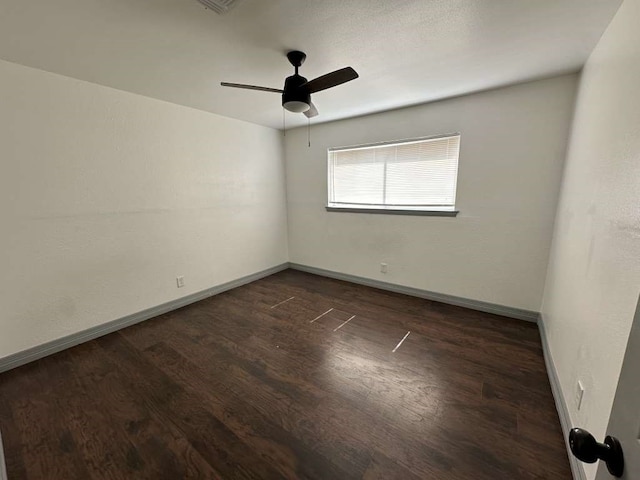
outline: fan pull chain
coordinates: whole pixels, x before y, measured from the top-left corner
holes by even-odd
[[[283,136],[287,137],[286,136],[285,118],[285,111],[284,106],[282,110],[283,114],[283,118],[282,116],[283,122]]]
[[[310,136],[310,119],[311,118],[307,117],[308,121],[308,145],[309,149],[311,147]]]

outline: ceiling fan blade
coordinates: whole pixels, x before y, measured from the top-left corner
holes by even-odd
[[[315,105],[311,102],[310,103],[310,109],[304,112],[304,115],[308,118],[312,118],[318,115],[318,111]]]
[[[283,93],[283,90],[266,87],[242,84],[223,82],[221,82],[221,86],[230,87],[262,91],[277,93]]]
[[[359,77],[358,73],[352,67],[346,67],[324,75],[307,82],[306,86],[309,88],[310,93],[314,93],[320,91],[337,86],[355,79]]]

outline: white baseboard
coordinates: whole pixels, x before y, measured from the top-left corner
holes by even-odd
[[[268,269],[248,275],[226,283],[144,310],[64,337],[0,358],[0,373],[6,371],[88,341],[185,306],[223,292],[246,284],[273,274],[288,268],[288,262]]]
[[[571,454],[568,441],[569,432],[572,426],[566,401],[560,384],[555,366],[548,342],[543,318],[541,314],[538,320],[538,325],[542,343],[544,357],[547,371],[556,407],[559,417],[565,442],[569,462],[574,480],[586,480],[586,475],[583,464]]]
[[[385,290],[453,305],[521,320],[532,322],[537,322],[540,313],[532,311],[476,300],[404,286],[367,278],[295,263],[290,263],[289,268],[327,277],[346,281]]]

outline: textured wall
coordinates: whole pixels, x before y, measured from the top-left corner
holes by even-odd
[[[626,0],[584,68],[577,101],[575,117],[557,217],[551,258],[543,305],[543,313],[550,346],[573,424],[588,428],[598,439],[604,437],[640,288],[640,96],[637,89],[640,84],[640,0]],[[586,389],[580,412],[575,402],[576,383],[581,379]],[[590,479],[595,477],[596,466],[586,465]]]
[[[271,129],[0,61],[0,214],[2,229],[0,240],[0,306],[0,357],[288,261],[282,135]],[[176,289],[177,275],[185,276],[185,288]]]
[[[290,258],[293,262],[437,292],[519,308],[539,311],[560,181],[578,76],[568,75],[390,112],[313,126],[311,148],[307,147],[307,131],[303,128],[288,132],[285,141],[289,222]],[[327,192],[326,179],[327,148],[446,133],[461,132],[461,140],[457,201],[460,214],[455,218],[403,216],[326,212]],[[388,262],[388,274],[380,274],[380,262]]]

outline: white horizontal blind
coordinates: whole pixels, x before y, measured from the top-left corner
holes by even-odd
[[[457,135],[384,144],[329,150],[329,206],[342,207],[430,210],[438,210],[451,211],[455,209],[456,186],[460,143],[460,135]]]

